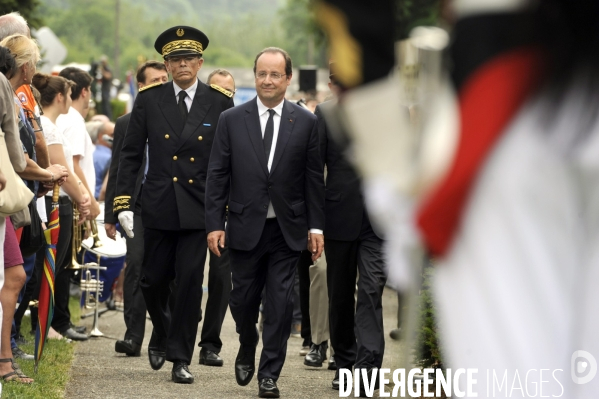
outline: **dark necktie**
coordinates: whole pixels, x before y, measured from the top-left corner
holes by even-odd
[[[264,150],[265,150],[267,163],[268,163],[272,145],[274,133],[274,122],[273,117],[276,112],[272,109],[268,109],[269,115],[265,128],[263,140]]]
[[[185,123],[188,115],[188,111],[187,106],[185,102],[185,98],[187,97],[187,93],[183,90],[181,91],[180,91],[178,95],[179,99],[178,104],[179,110],[183,119],[184,125]]]

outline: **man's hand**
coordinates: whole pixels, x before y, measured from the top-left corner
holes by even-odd
[[[118,217],[119,221],[125,232],[129,238],[133,238],[134,237],[133,228],[133,217],[134,215],[132,211],[123,211],[118,214]]]
[[[116,236],[116,225],[114,224],[109,223],[105,223],[105,225],[104,225],[107,237],[113,240],[115,240]]]
[[[207,237],[208,244],[209,250],[213,253],[220,258],[221,254],[219,248],[225,248],[225,231],[220,230],[218,231],[213,231],[209,233]]]
[[[312,255],[312,261],[316,261],[321,255],[324,249],[324,236],[321,234],[312,233],[308,232],[308,249]]]

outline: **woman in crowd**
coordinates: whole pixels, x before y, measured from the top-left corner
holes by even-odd
[[[59,115],[67,113],[72,101],[70,95],[73,82],[61,77],[37,73],[33,78],[33,85],[39,90],[41,97],[41,103],[44,113],[41,118],[42,126],[48,148],[50,163],[57,163],[67,166],[69,175],[61,189],[59,218],[61,227],[57,246],[55,292],[56,310],[59,303],[68,304],[70,279],[69,266],[71,261],[73,220],[73,203],[76,203],[82,221],[90,212],[91,196],[73,169],[73,159],[71,145],[61,130],[56,127],[56,120]],[[70,328],[70,319],[68,314],[55,311],[51,326],[61,334]],[[47,209],[50,209],[51,196],[47,195],[46,200]],[[36,258],[36,268],[40,260]]]
[[[18,128],[13,96],[13,90],[9,82],[4,75],[0,73],[0,111],[2,118],[1,129],[4,134],[12,166],[16,172],[24,172],[26,164],[19,138]],[[2,245],[2,260],[5,267],[0,269],[0,289],[4,286],[5,268],[7,267],[22,265],[22,259],[17,239],[9,217],[0,220],[0,233]],[[0,351],[0,379],[7,381],[15,381],[29,383],[33,381],[26,376],[13,361],[12,354],[6,351]],[[13,58],[5,53],[0,58],[0,70],[13,69],[15,63]],[[12,310],[2,303],[2,308],[5,312],[1,312],[3,320],[9,313],[11,321],[14,310],[14,303]],[[7,328],[10,337],[10,325],[5,328],[3,322],[0,333],[4,333]]]
[[[5,283],[0,294],[0,301],[5,310],[2,321],[3,328],[0,343],[0,358],[12,357],[24,359],[33,359],[33,356],[25,353],[15,345],[11,345],[11,327],[18,296],[26,280],[26,274],[23,265],[23,259],[17,241],[16,248],[20,256],[5,260]],[[40,186],[39,181],[51,189],[56,180],[61,184],[67,174],[66,167],[56,164],[45,169],[40,168],[36,162],[34,129],[21,106],[19,98],[15,95],[13,96],[15,111],[18,116],[19,135],[25,155],[26,163],[26,169],[19,174],[26,182],[34,194],[41,194],[48,189]],[[40,58],[38,47],[34,41],[23,35],[11,35],[0,42],[0,52],[0,57],[5,61],[0,71],[8,78],[14,93],[22,84],[30,84],[32,77],[36,70],[36,65]],[[7,238],[6,244],[14,241]],[[8,220],[7,225],[12,226]]]

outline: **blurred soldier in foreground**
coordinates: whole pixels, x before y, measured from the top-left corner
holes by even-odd
[[[508,385],[533,396],[542,384],[542,395],[571,398],[588,398],[599,392],[596,357],[599,353],[599,311],[595,293],[599,280],[599,144],[598,96],[599,84],[599,3],[580,0],[508,1],[485,3],[456,0],[451,5],[457,21],[453,30],[451,87],[458,93],[453,104],[445,102],[429,120],[456,106],[459,132],[455,150],[445,170],[423,187],[423,167],[410,169],[412,180],[398,177],[407,157],[425,154],[426,148],[409,153],[393,145],[403,133],[397,124],[385,124],[368,132],[360,131],[361,124],[374,124],[388,109],[363,106],[373,100],[364,98],[376,82],[346,93],[338,110],[348,116],[347,131],[362,155],[356,155],[370,191],[366,193],[375,213],[390,219],[402,196],[409,194],[417,200],[416,222],[424,244],[439,260],[433,287],[437,302],[440,338],[450,367],[496,371],[500,379],[506,374]],[[325,13],[336,3],[335,11],[347,16],[351,27],[355,19],[351,12],[358,2],[323,1]],[[351,43],[363,48],[371,43],[364,36],[350,36],[348,28],[347,35],[332,35],[332,43]],[[474,390],[483,398],[491,382],[483,371]],[[493,392],[492,397],[512,397],[512,392],[506,387]],[[350,113],[360,101],[362,112]],[[434,93],[439,99],[443,93],[441,87]],[[396,101],[389,90],[389,102]],[[370,159],[363,154],[378,154]]]

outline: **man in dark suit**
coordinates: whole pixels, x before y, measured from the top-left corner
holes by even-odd
[[[222,111],[233,107],[233,99],[222,91],[198,81],[197,74],[203,63],[202,53],[208,45],[208,38],[200,30],[185,26],[176,26],[165,31],[156,40],[154,48],[163,55],[168,70],[173,78],[172,82],[147,87],[137,96],[121,152],[114,209],[125,232],[133,238],[133,204],[131,199],[147,145],[148,169],[142,191],[142,216],[144,231],[144,258],[142,268],[141,287],[154,327],[148,350],[150,363],[153,369],[160,369],[165,360],[173,362],[172,379],[178,383],[193,383],[193,377],[188,368],[192,357],[197,332],[201,300],[203,273],[206,256],[204,201],[208,160],[218,119]],[[176,285],[171,312],[169,308],[170,283],[173,279]]]
[[[324,181],[322,163],[319,155],[316,119],[310,112],[283,98],[292,78],[291,59],[285,51],[277,48],[268,48],[257,54],[254,65],[257,98],[224,113],[220,117],[209,164],[206,192],[206,223],[209,249],[218,256],[226,241],[229,248],[233,285],[230,297],[230,306],[240,338],[240,347],[235,364],[236,380],[241,385],[247,385],[252,379],[255,369],[255,351],[259,338],[256,327],[262,291],[265,287],[265,319],[262,338],[263,348],[258,373],[259,397],[280,397],[276,383],[284,363],[293,307],[292,295],[296,263],[301,252],[308,243],[314,259],[318,258],[323,250],[324,206]],[[227,203],[229,211],[225,237],[225,210]]]
[[[320,154],[327,169],[326,186],[326,202],[325,247],[327,262],[327,283],[329,298],[329,319],[331,344],[334,350],[337,369],[333,382],[333,389],[339,389],[339,369],[366,368],[370,374],[372,368],[381,368],[385,345],[382,312],[382,295],[386,280],[382,247],[383,241],[371,225],[364,203],[360,179],[355,170],[344,155],[344,148],[332,139],[321,111],[331,102],[318,105],[315,112],[318,119],[318,126],[320,141]],[[334,93],[339,89],[332,68],[329,86]],[[355,305],[354,298],[357,274],[359,275],[357,301]]]
[[[132,202],[134,207],[133,239],[126,235],[127,245],[127,250],[124,286],[124,318],[127,329],[123,340],[117,340],[115,344],[115,352],[124,353],[128,356],[139,356],[141,347],[145,333],[146,307],[141,288],[139,287],[143,257],[143,226],[141,218],[141,192],[146,170],[146,159],[145,156],[137,176]],[[104,213],[105,228],[107,236],[114,240],[116,236],[116,224],[118,220],[111,205],[115,196],[118,169],[121,150],[131,115],[130,113],[117,119],[114,131],[112,155],[107,184],[105,203],[110,205],[105,206]],[[147,61],[139,67],[136,76],[139,91],[146,86],[169,81],[165,64],[157,61]]]

